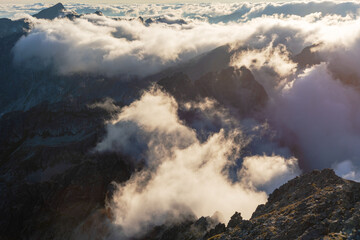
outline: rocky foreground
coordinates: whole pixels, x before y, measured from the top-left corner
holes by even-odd
[[[274,191],[269,197],[267,203],[259,206],[253,214],[250,220],[243,220],[240,213],[235,213],[227,225],[219,223],[216,226],[213,219],[209,217],[205,218],[203,217],[193,222],[190,221],[176,226],[159,228],[155,230],[143,239],[159,239],[163,240],[188,239],[230,240],[251,239],[310,239],[360,239],[360,183],[355,182],[343,179],[335,175],[334,171],[330,169],[325,169],[321,171],[314,171],[295,178]]]

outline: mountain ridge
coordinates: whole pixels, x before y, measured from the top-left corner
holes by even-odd
[[[203,217],[190,223],[189,222],[170,227],[166,227],[161,231],[157,230],[159,234],[154,237],[154,231],[140,240],[152,240],[159,239],[163,240],[186,239],[210,240],[277,239],[281,240],[292,239],[360,239],[360,183],[344,179],[336,175],[333,169],[314,170],[314,171],[300,175],[289,181],[275,190],[269,195],[267,203],[259,205],[249,220],[244,220],[240,213],[236,212],[231,218],[227,225],[223,223],[214,224],[214,219],[209,217]],[[214,227],[209,230],[203,230],[212,225]],[[199,229],[203,229],[202,233]]]
[[[2,52],[0,59],[0,68],[2,89],[0,103],[0,155],[1,173],[0,189],[3,199],[0,204],[0,239],[69,239],[75,227],[92,218],[95,212],[100,211],[103,225],[110,221],[104,206],[104,199],[113,180],[122,183],[128,180],[135,171],[128,156],[115,153],[96,153],[90,152],[104,135],[106,123],[116,113],[99,108],[91,108],[90,105],[107,98],[112,99],[118,108],[129,104],[138,97],[142,90],[148,88],[151,83],[156,83],[175,98],[178,102],[208,98],[214,99],[220,104],[237,109],[243,117],[247,117],[263,107],[268,102],[268,96],[263,86],[255,78],[249,69],[244,68],[236,69],[228,67],[231,56],[229,46],[225,45],[191,59],[187,62],[154,75],[148,82],[140,80],[123,81],[120,77],[111,77],[76,74],[69,76],[58,76],[47,69],[36,71],[13,66],[11,50],[18,40],[31,30],[31,23],[24,19],[16,20],[0,19],[0,48]],[[360,239],[360,223],[359,183],[338,178],[332,170],[325,169],[308,173],[292,180],[276,190],[269,196],[268,203],[259,206],[250,220],[243,220],[240,213],[235,213],[227,225],[220,223],[216,216],[197,218],[193,215],[186,221],[174,225],[158,226],[141,240],[159,239],[219,239],[223,240],[252,239]],[[49,19],[77,16],[59,3],[34,15],[34,17]],[[292,59],[302,67],[317,64],[320,60],[310,45]],[[195,125],[198,120],[196,113],[181,109],[178,114],[183,114],[186,123]]]

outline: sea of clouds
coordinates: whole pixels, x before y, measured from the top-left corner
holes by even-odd
[[[360,53],[359,2],[348,2],[323,1],[315,2],[209,4],[98,5],[80,4],[64,5],[68,9],[83,13],[102,11],[105,15],[88,14],[76,19],[39,20],[22,13],[34,13],[46,5],[0,5],[0,15],[13,18],[28,17],[33,25],[31,31],[17,42],[13,49],[14,64],[35,69],[50,67],[56,74],[67,75],[78,73],[99,74],[129,80],[129,76],[143,78],[179,64],[184,63],[219,46],[228,45],[230,61],[228,65],[236,67],[245,66],[251,70],[255,78],[266,90],[269,100],[261,113],[252,119],[244,119],[231,113],[210,99],[182,106],[171,96],[156,87],[144,91],[140,98],[122,109],[117,109],[118,114],[107,126],[107,135],[96,147],[96,151],[118,151],[132,156],[135,161],[144,165],[143,169],[133,175],[129,181],[117,184],[113,198],[107,203],[114,215],[113,223],[122,229],[111,234],[126,239],[143,233],[155,226],[178,220],[188,215],[210,216],[219,210],[221,221],[227,221],[235,211],[240,211],[245,218],[249,218],[257,205],[265,202],[268,194],[283,183],[304,171],[331,167],[340,175],[348,179],[359,180],[360,154]],[[201,124],[190,127],[178,116],[179,107],[187,107],[202,112],[201,122],[205,123],[216,118],[221,120],[221,129],[208,134],[206,139],[199,139],[197,132],[201,131]],[[295,62],[295,56],[308,46],[313,46],[304,59],[316,58],[315,64],[301,66]],[[101,106],[117,108],[108,98]],[[145,25],[140,16],[144,19],[152,18],[155,22]]]

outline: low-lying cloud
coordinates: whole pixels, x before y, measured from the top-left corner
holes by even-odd
[[[206,23],[190,24],[184,26],[178,25],[169,25],[165,23],[158,23],[146,26],[139,20],[125,20],[119,21],[102,16],[94,15],[87,15],[72,21],[66,18],[58,19],[51,21],[33,19],[35,26],[28,35],[21,38],[14,47],[14,61],[17,65],[21,65],[37,69],[52,67],[58,74],[86,73],[100,74],[109,76],[120,75],[129,75],[146,76],[172,65],[189,59],[216,47],[243,38],[244,34],[240,31],[234,31],[234,26],[230,25],[225,26],[211,25]]]
[[[229,131],[221,130],[209,136],[207,140],[203,142],[198,139],[194,130],[184,125],[177,115],[178,106],[175,100],[167,94],[154,89],[149,92],[145,92],[141,98],[123,109],[116,119],[108,127],[108,136],[98,145],[97,150],[117,151],[130,148],[133,144],[132,138],[139,139],[146,146],[142,149],[138,149],[146,163],[146,167],[133,175],[129,181],[117,185],[117,189],[112,200],[109,205],[114,215],[114,224],[119,225],[122,230],[120,235],[125,239],[143,233],[155,226],[178,221],[189,215],[202,216],[209,216],[218,211],[223,215],[222,221],[228,221],[235,210],[240,211],[244,217],[249,218],[257,205],[266,201],[268,191],[293,177],[300,172],[295,158],[288,159],[278,156],[255,156],[245,158],[243,166],[239,168],[238,179],[234,182],[229,175],[229,168],[234,166],[247,142],[241,130],[236,128]],[[128,130],[129,123],[134,124],[135,128]]]
[[[133,75],[143,77],[155,73],[168,67],[191,59],[196,56],[226,44],[230,44],[236,47],[245,47],[250,48],[248,55],[260,54],[259,49],[267,49],[267,57],[258,59],[254,66],[270,64],[282,75],[293,69],[291,65],[276,64],[275,56],[280,60],[287,55],[279,55],[277,51],[284,52],[279,46],[284,45],[290,53],[299,53],[305,46],[320,42],[327,46],[331,43],[347,42],[349,35],[359,21],[350,14],[330,15],[323,16],[318,13],[310,13],[302,18],[296,15],[273,15],[250,18],[241,22],[231,21],[224,23],[211,23],[208,19],[191,16],[192,12],[197,12],[197,5],[184,5],[181,14],[156,15],[167,21],[156,21],[149,25],[136,18],[131,19],[125,16],[121,19],[99,16],[95,14],[85,15],[75,19],[60,18],[50,21],[31,18],[33,26],[29,33],[18,41],[13,50],[15,63],[19,66],[25,66],[36,69],[51,68],[58,74],[89,73],[111,76],[118,75],[126,76]],[[259,10],[262,5],[256,4],[252,5],[245,4],[241,5],[231,5],[231,8],[247,6],[252,9],[249,13]],[[281,9],[285,5],[280,4],[272,7]],[[148,5],[143,13],[150,10],[152,5]],[[234,11],[224,7],[223,12]],[[178,8],[170,8],[170,12]],[[247,65],[245,61],[238,63]],[[190,14],[186,15],[187,7]],[[154,11],[160,6],[154,6]],[[167,24],[169,21],[176,24]],[[165,12],[166,8],[159,12]]]
[[[94,3],[90,4],[82,3],[63,3],[67,9],[75,11],[81,14],[92,13],[96,11],[102,11],[106,16],[117,17],[137,17],[141,16],[150,17],[157,17],[165,15],[174,16],[178,18],[196,19],[205,20],[213,23],[235,21],[247,21],[254,18],[258,18],[264,16],[270,16],[275,14],[292,15],[303,17],[312,13],[318,12],[324,15],[337,15],[344,16],[348,15],[355,16],[359,12],[360,4],[355,1],[316,1],[311,2],[307,1],[298,1],[294,2],[268,2],[248,3],[244,2],[234,3],[211,3],[165,4],[98,4]],[[49,4],[39,3],[34,4],[0,4],[0,17],[16,18],[17,14],[22,13],[33,14],[49,6]]]
[[[291,87],[283,90],[281,95],[276,99],[271,107],[270,114],[274,116],[274,124],[278,126],[283,135],[289,143],[293,143],[299,147],[304,155],[307,167],[312,169],[317,168],[331,167],[334,163],[347,160],[358,161],[360,154],[360,116],[360,107],[359,109],[360,94],[352,88],[333,78],[328,69],[326,64],[322,63],[307,70],[297,78],[293,82]]]

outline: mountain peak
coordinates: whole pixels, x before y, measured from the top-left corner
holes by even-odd
[[[65,8],[62,3],[58,2],[60,3],[58,3],[51,7],[54,8],[61,9],[65,9]]]
[[[62,3],[57,3],[57,4],[51,7],[44,9],[38,13],[32,16],[41,19],[47,19],[51,20],[55,18],[60,16],[60,15],[66,11],[66,10]]]

